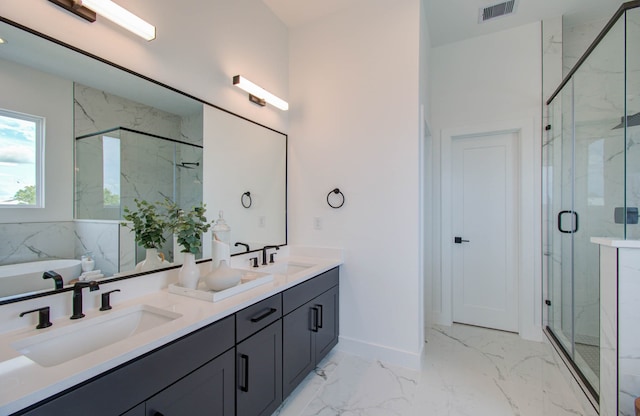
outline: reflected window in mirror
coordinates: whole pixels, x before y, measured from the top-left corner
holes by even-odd
[[[42,168],[43,160],[42,153],[44,137],[44,117],[20,113],[8,110],[0,109],[0,206],[35,208],[43,208],[43,191]]]
[[[120,139],[116,137],[102,136],[103,158],[103,203],[104,207],[120,208],[120,169],[121,165],[120,150]]]

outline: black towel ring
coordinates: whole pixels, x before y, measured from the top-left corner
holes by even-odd
[[[252,200],[251,195],[249,191],[246,192],[241,195],[241,203],[244,208],[250,208],[252,204]]]
[[[343,193],[338,189],[340,188],[336,188],[334,189],[328,193],[327,198],[327,202],[330,207],[336,209],[340,208],[344,205],[345,201],[345,197]],[[337,195],[337,197],[332,197],[332,195]],[[335,200],[338,199],[337,201]]]

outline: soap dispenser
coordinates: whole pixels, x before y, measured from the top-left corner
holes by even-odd
[[[212,227],[212,270],[215,270],[219,266],[221,261],[225,260],[227,264],[230,264],[230,237],[231,229],[224,219],[223,216],[223,211],[219,211],[219,217]]]

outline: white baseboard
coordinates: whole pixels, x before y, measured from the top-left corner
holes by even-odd
[[[378,360],[385,363],[418,371],[420,371],[422,367],[424,359],[423,349],[425,348],[423,343],[418,354],[413,352],[396,349],[381,345],[371,343],[347,337],[340,336],[338,344],[336,348],[341,351],[373,360]]]

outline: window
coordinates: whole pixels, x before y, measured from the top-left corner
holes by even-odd
[[[44,118],[0,109],[0,207],[34,207],[39,208],[44,207],[43,155],[44,143]]]

